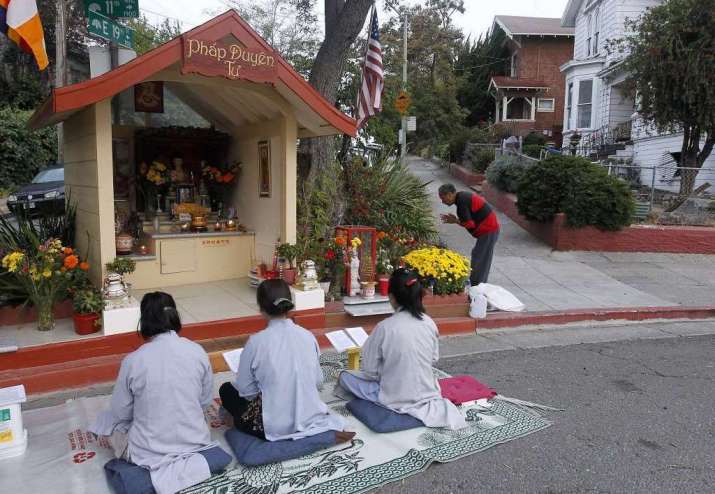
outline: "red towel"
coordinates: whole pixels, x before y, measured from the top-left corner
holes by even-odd
[[[441,390],[442,396],[447,399],[458,405],[463,403],[485,398],[489,399],[497,395],[496,391],[481,383],[472,377],[464,375],[465,376],[455,376],[438,380]]]

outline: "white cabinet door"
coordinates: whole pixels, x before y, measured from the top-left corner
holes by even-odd
[[[160,253],[161,273],[166,274],[196,271],[196,256],[195,243],[194,239],[171,239],[160,241]]]

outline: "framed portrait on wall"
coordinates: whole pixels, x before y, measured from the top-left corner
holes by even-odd
[[[270,145],[270,141],[260,141],[258,144],[258,156],[259,178],[259,197],[271,197],[271,166]]]
[[[135,112],[156,113],[164,113],[164,107],[163,81],[151,81],[134,85],[134,98]]]

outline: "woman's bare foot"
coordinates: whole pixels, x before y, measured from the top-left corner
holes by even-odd
[[[335,435],[336,435],[336,444],[346,443],[351,441],[355,436],[356,434],[355,432],[343,431],[337,431]]]

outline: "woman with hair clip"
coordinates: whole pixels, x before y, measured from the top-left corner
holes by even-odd
[[[222,470],[231,458],[212,441],[203,410],[212,403],[213,387],[213,375],[207,354],[200,345],[180,336],[181,324],[175,302],[170,295],[162,292],[151,292],[142,297],[139,333],[145,341],[143,345],[123,359],[108,410],[101,413],[89,431],[99,435],[110,436],[110,441],[117,457],[149,470],[153,486],[158,494],[173,493],[208,479],[213,471]],[[217,469],[215,460],[222,462],[222,458],[229,460]]]
[[[466,427],[465,419],[455,405],[442,397],[439,385],[433,373],[433,365],[439,358],[438,329],[432,319],[426,315],[422,300],[423,290],[416,272],[401,268],[392,273],[389,283],[389,299],[396,311],[394,315],[378,323],[364,345],[362,351],[361,367],[359,371],[343,371],[339,377],[339,384],[358,398],[374,402],[398,413],[408,414],[420,420],[428,427],[443,427],[454,429]]]
[[[331,430],[336,431],[336,443],[346,442],[353,438],[354,433],[342,432],[345,424],[342,417],[330,413],[326,404],[321,400],[318,389],[324,378],[319,362],[319,346],[313,334],[288,319],[288,313],[294,308],[289,287],[284,280],[266,280],[259,285],[257,291],[257,302],[262,314],[268,323],[266,329],[250,337],[240,357],[238,373],[235,383],[225,382],[219,391],[223,406],[233,417],[235,427],[242,432],[270,441],[304,438]]]

